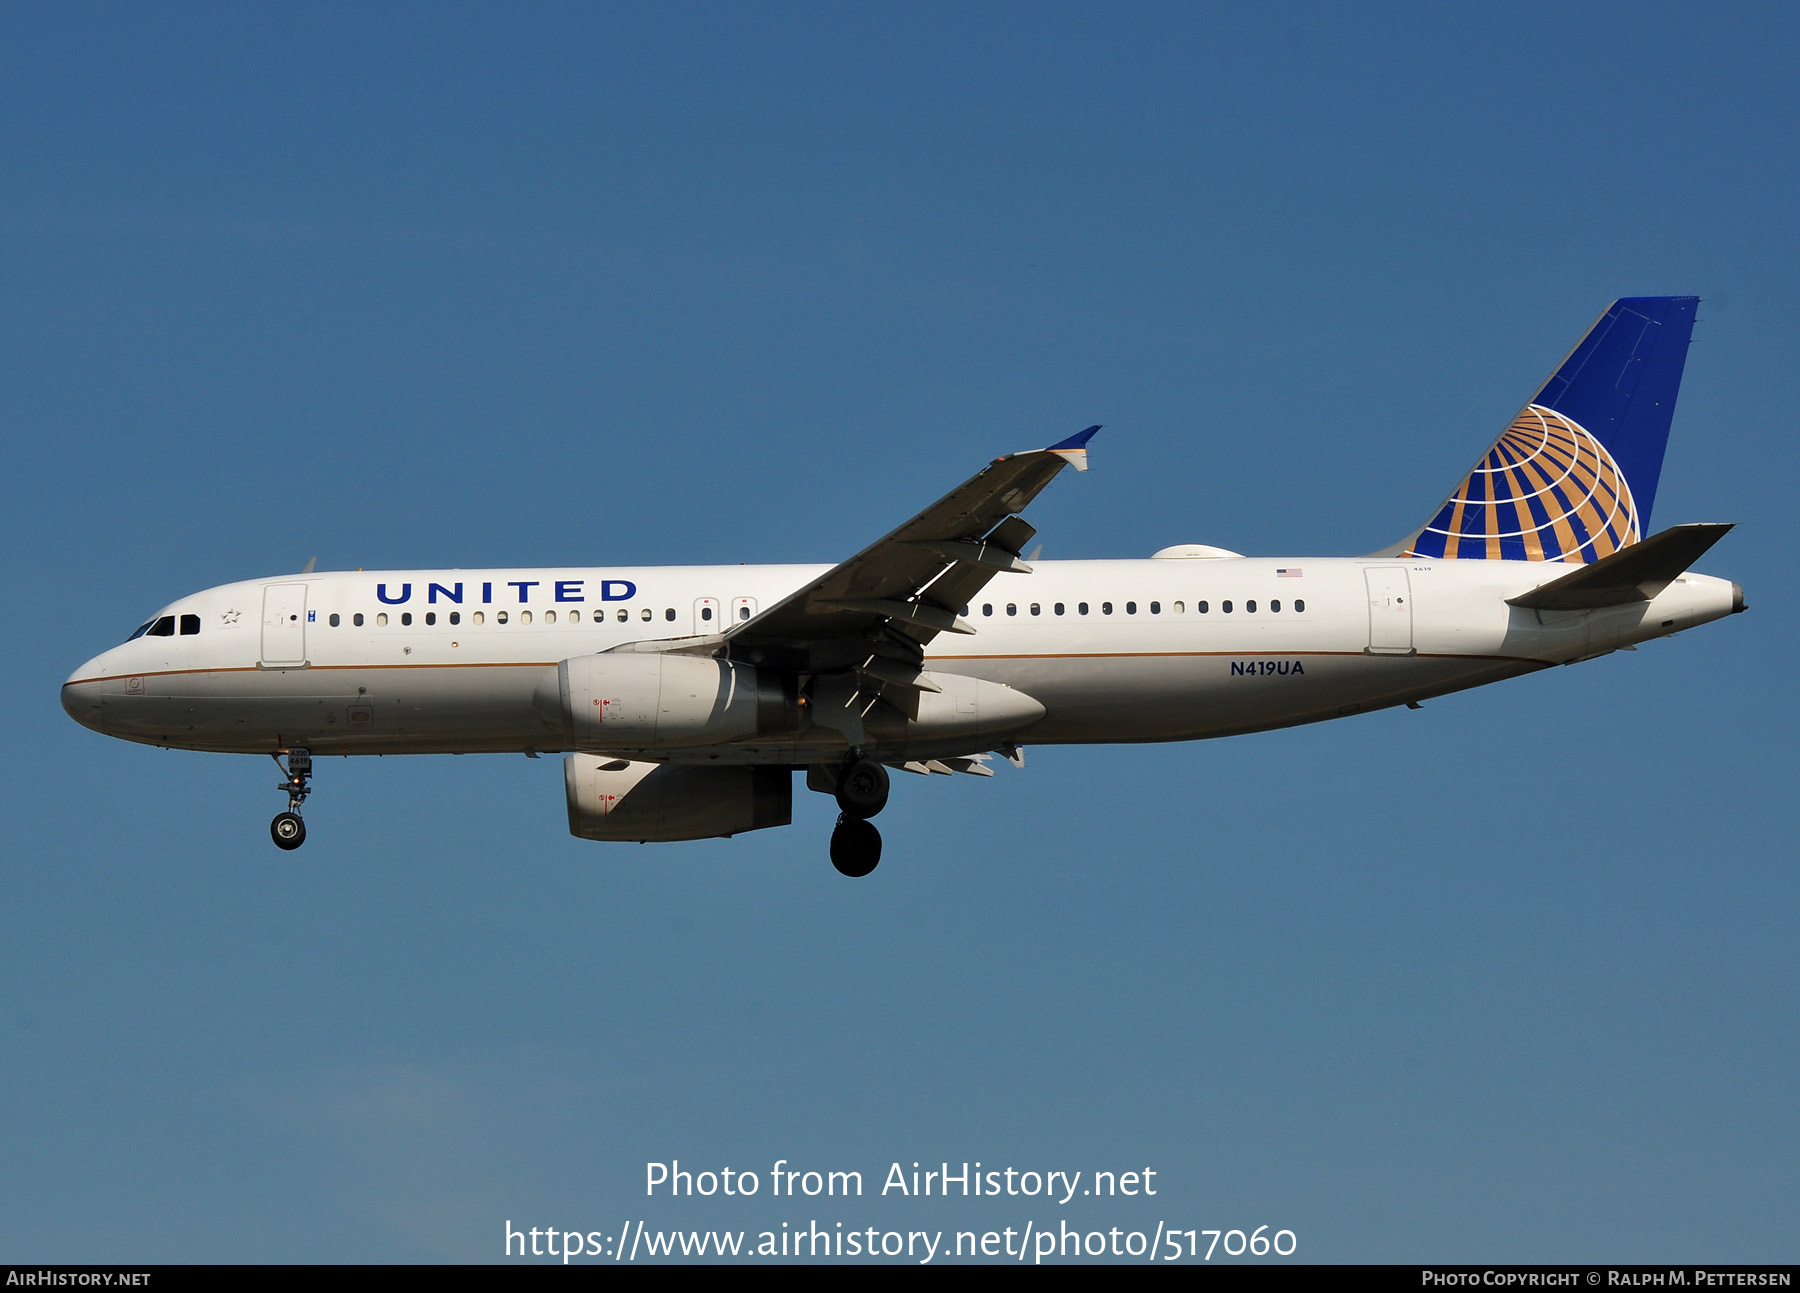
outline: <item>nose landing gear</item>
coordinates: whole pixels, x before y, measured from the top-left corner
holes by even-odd
[[[279,848],[290,851],[299,848],[304,842],[306,833],[304,822],[299,813],[300,806],[310,792],[309,783],[312,769],[310,751],[302,748],[288,750],[285,766],[279,753],[271,756],[283,770],[286,780],[278,785],[276,789],[286,791],[289,797],[289,809],[273,818],[270,828],[272,839]]]
[[[886,768],[854,751],[839,776],[835,797],[842,811],[830,840],[830,854],[834,867],[847,877],[867,876],[879,863],[882,846],[880,833],[867,819],[876,815],[885,807],[889,792],[889,780]]]

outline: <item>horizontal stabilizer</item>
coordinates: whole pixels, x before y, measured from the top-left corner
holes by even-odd
[[[1507,601],[1510,605],[1534,609],[1565,610],[1589,609],[1651,600],[1688,569],[1733,526],[1729,524],[1699,523],[1672,527]]]

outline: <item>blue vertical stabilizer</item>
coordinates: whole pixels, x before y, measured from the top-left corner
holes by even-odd
[[[1460,559],[1593,561],[1638,541],[1647,530],[1698,302],[1698,297],[1641,297],[1616,300],[1603,314],[1432,519],[1402,549],[1416,555]]]

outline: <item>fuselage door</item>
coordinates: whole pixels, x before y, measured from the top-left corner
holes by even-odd
[[[1408,574],[1403,566],[1380,566],[1365,568],[1369,607],[1369,652],[1373,654],[1411,654],[1413,650],[1412,609]]]
[[[306,663],[305,640],[306,602],[307,586],[301,583],[266,585],[263,604],[261,658],[264,666],[298,666]]]
[[[749,620],[757,614],[757,604],[755,598],[743,597],[733,598],[731,605],[730,621],[726,627],[730,627]]]
[[[721,623],[720,602],[713,598],[698,598],[694,604],[694,634],[699,635],[712,634],[722,632],[725,626]]]

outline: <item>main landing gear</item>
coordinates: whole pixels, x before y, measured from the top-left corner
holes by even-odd
[[[285,767],[279,754],[272,755],[287,779],[276,787],[289,795],[289,809],[279,814],[272,820],[270,828],[272,839],[279,848],[290,851],[299,848],[304,842],[306,833],[304,822],[299,813],[299,808],[310,792],[309,784],[312,768],[309,750],[296,748],[288,750]]]
[[[880,834],[868,819],[876,815],[885,807],[889,793],[888,771],[879,763],[854,754],[840,772],[835,796],[841,811],[830,841],[830,854],[834,867],[847,877],[867,876],[879,863],[882,845]]]

